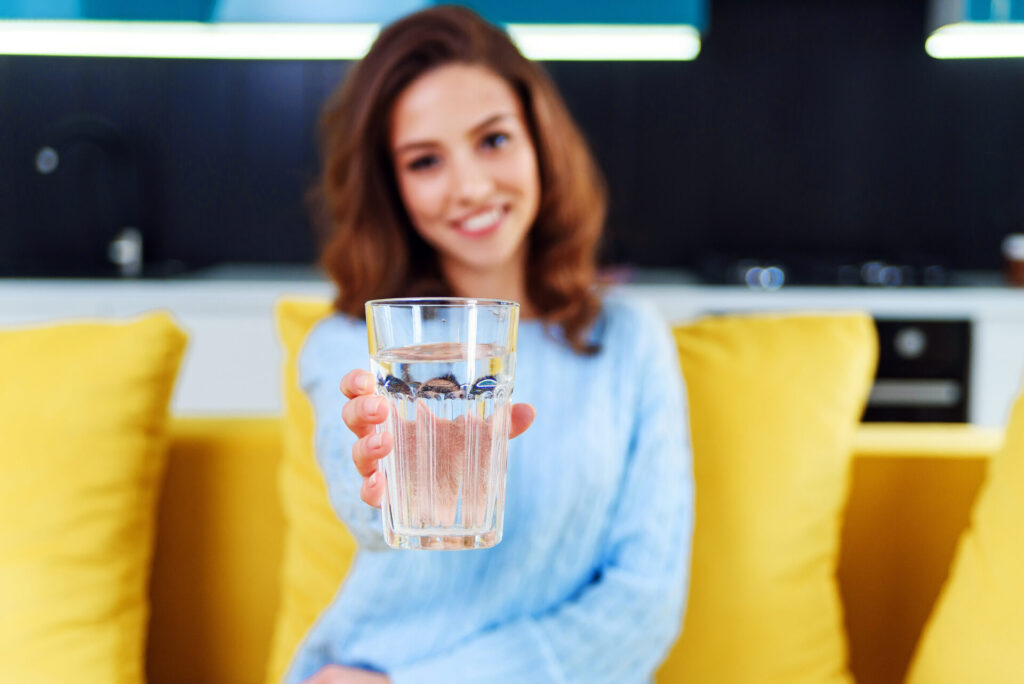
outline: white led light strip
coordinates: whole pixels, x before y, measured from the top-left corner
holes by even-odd
[[[379,24],[270,24],[116,21],[0,20],[0,54],[14,55],[226,59],[359,59],[364,55],[379,31]],[[700,51],[700,36],[696,28],[686,25],[536,25],[510,24],[507,28],[510,35],[527,57],[539,60],[693,60]]]
[[[691,25],[570,25],[510,24],[505,28],[525,56],[537,60],[694,60],[699,53],[701,45],[699,31]]]
[[[0,54],[73,56],[236,59],[357,59],[365,54],[379,30],[378,24],[229,24],[185,22],[71,21],[41,21],[14,20],[0,22]]]
[[[1024,23],[963,22],[943,26],[935,30],[926,41],[925,47],[928,54],[938,59],[995,58],[1017,58],[1024,57]]]

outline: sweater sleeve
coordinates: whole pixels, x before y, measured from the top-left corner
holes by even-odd
[[[314,438],[316,459],[325,479],[331,504],[336,514],[364,550],[389,550],[384,540],[380,510],[366,504],[360,497],[362,478],[356,470],[351,454],[356,437],[342,421],[342,409],[347,400],[340,390],[340,381],[345,374],[355,368],[368,369],[368,356],[365,329],[355,322],[338,316],[321,322],[308,337],[299,359],[299,382],[314,408],[315,433]]]
[[[693,483],[684,395],[677,354],[664,323],[651,312],[635,330],[631,358],[640,362],[639,400],[619,408],[633,414],[630,448],[623,481],[612,513],[607,541],[592,581],[570,599],[547,612],[499,624],[473,636],[444,653],[394,669],[388,673],[394,684],[464,681],[481,682],[576,682],[587,683],[643,681],[650,677],[678,635],[687,590],[693,518]]]

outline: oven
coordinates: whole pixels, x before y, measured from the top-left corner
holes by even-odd
[[[864,421],[881,422],[964,422],[968,421],[971,332],[971,322],[967,320],[923,320],[879,317],[875,319],[879,342],[879,361],[876,376],[864,416]]]

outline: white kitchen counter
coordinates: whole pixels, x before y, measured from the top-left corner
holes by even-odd
[[[172,407],[178,414],[276,414],[281,408],[279,379],[281,354],[273,325],[273,304],[283,296],[330,297],[333,287],[310,269],[291,267],[241,267],[213,268],[184,279],[135,281],[85,280],[0,279],[0,324],[15,325],[72,318],[131,316],[157,308],[170,311],[191,336]],[[622,286],[626,296],[648,299],[671,322],[689,320],[701,314],[746,311],[814,311],[865,310],[879,318],[962,319],[973,323],[969,412],[971,423],[1001,426],[1024,375],[1024,290],[996,286],[886,289],[866,288],[786,287],[774,292],[753,291],[742,287],[653,283]]]

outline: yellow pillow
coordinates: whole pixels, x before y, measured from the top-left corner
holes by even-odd
[[[710,318],[674,329],[689,398],[696,490],[696,518],[691,567],[691,583],[683,632],[658,675],[658,681],[699,684],[828,683],[853,681],[846,668],[846,645],[840,597],[835,576],[840,542],[840,522],[848,487],[852,440],[873,379],[877,355],[876,334],[870,318],[862,314],[733,316]]]
[[[925,628],[909,671],[908,684],[960,684],[964,682],[991,684],[1017,684],[1024,681],[1024,525],[1024,396],[1022,392],[1012,410],[1002,449],[991,458],[987,479],[975,504],[970,527],[962,534],[951,572]]]
[[[322,299],[289,299],[280,301],[275,312],[279,336],[284,350],[283,377],[284,399],[284,439],[285,449],[280,472],[281,503],[285,520],[284,554],[282,559],[280,602],[268,666],[267,684],[279,684],[298,645],[319,614],[332,599],[347,571],[356,550],[356,544],[330,506],[325,483],[315,460],[313,408],[297,383],[297,360],[303,343],[316,322],[330,314],[330,305]]]
[[[143,682],[143,652],[148,611],[147,594],[155,502],[165,458],[165,426],[168,403],[187,338],[166,314],[153,314],[126,322],[79,322],[0,330],[0,681],[24,683],[64,682],[113,684]]]

